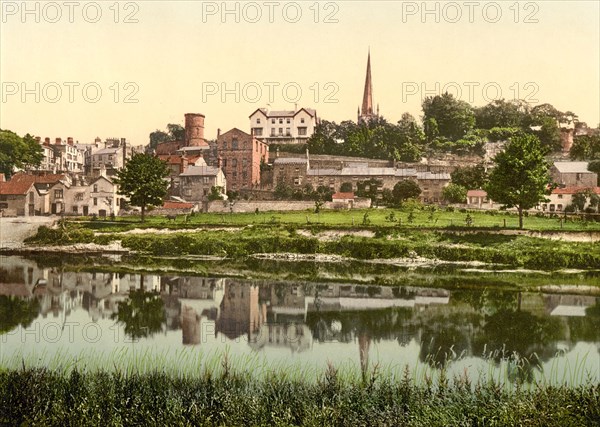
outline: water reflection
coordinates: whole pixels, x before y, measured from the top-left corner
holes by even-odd
[[[400,349],[416,349],[415,357],[434,368],[453,361],[482,356],[500,365],[509,356],[521,362],[509,368],[511,379],[532,380],[537,367],[585,342],[593,344],[597,354],[583,356],[597,360],[600,343],[600,299],[592,296],[554,295],[500,291],[449,290],[411,287],[385,287],[350,284],[297,283],[183,276],[165,276],[108,272],[86,272],[64,271],[57,267],[40,267],[33,261],[18,257],[3,257],[0,269],[0,333],[4,352],[28,349],[41,342],[49,346],[55,343],[83,346],[108,342],[89,338],[89,330],[80,335],[71,333],[75,323],[72,318],[84,313],[88,320],[103,332],[117,328],[111,336],[128,337],[127,341],[112,340],[111,346],[134,342],[149,343],[150,349],[161,346],[172,347],[175,335],[180,346],[215,347],[239,343],[237,351],[263,352],[274,357],[284,351],[297,357],[308,354],[307,360],[318,360],[321,352],[331,359],[346,357],[340,347],[355,355],[364,374],[372,364],[384,361],[402,363]],[[44,336],[48,323],[43,320],[54,319],[58,326]],[[66,330],[75,341],[60,339]]]

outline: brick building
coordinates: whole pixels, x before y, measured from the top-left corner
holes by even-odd
[[[268,158],[268,145],[251,135],[244,132],[236,128],[234,128],[222,134],[218,130],[217,141],[218,162],[225,175],[228,189],[234,191],[255,189],[259,187],[261,176],[261,162],[266,163]]]

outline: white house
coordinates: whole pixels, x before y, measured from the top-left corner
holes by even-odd
[[[259,108],[250,115],[250,125],[253,135],[257,138],[262,139],[268,144],[274,143],[289,144],[296,144],[305,143],[311,135],[312,136],[319,121],[316,110],[308,108],[302,108],[295,110],[270,111],[263,108]]]
[[[568,187],[564,188],[554,188],[549,196],[548,195],[549,202],[543,203],[538,206],[537,209],[548,212],[562,212],[568,206],[572,204],[573,197],[576,193],[588,191],[597,195],[600,195],[600,187]],[[589,207],[589,197],[584,208]]]

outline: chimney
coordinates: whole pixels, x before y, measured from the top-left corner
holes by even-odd
[[[185,172],[188,167],[188,161],[187,157],[184,152],[184,154],[181,155],[180,168],[180,173],[181,173]]]
[[[35,138],[36,142],[40,143],[41,142],[41,138],[40,136],[36,136]]]
[[[50,138],[48,137],[46,137],[44,141],[45,143],[50,144]]]
[[[221,131],[219,127],[217,130],[217,140],[220,136]]]
[[[61,145],[62,143],[62,138],[58,137],[60,138],[55,138],[55,144],[57,145]]]
[[[127,158],[127,152],[125,138],[123,138],[121,139],[122,147],[122,153],[123,157],[122,162],[122,166],[126,166],[125,165]]]
[[[70,145],[73,145],[73,139],[72,137],[68,137],[67,139],[67,143]]]

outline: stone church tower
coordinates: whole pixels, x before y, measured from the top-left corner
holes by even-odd
[[[366,75],[363,98],[362,105],[362,109],[359,108],[357,114],[357,123],[366,122],[370,120],[379,116],[379,106],[377,106],[377,111],[378,112],[374,113],[373,108],[372,91],[373,93],[372,84],[371,72],[370,55],[370,49],[369,51],[367,65]]]

